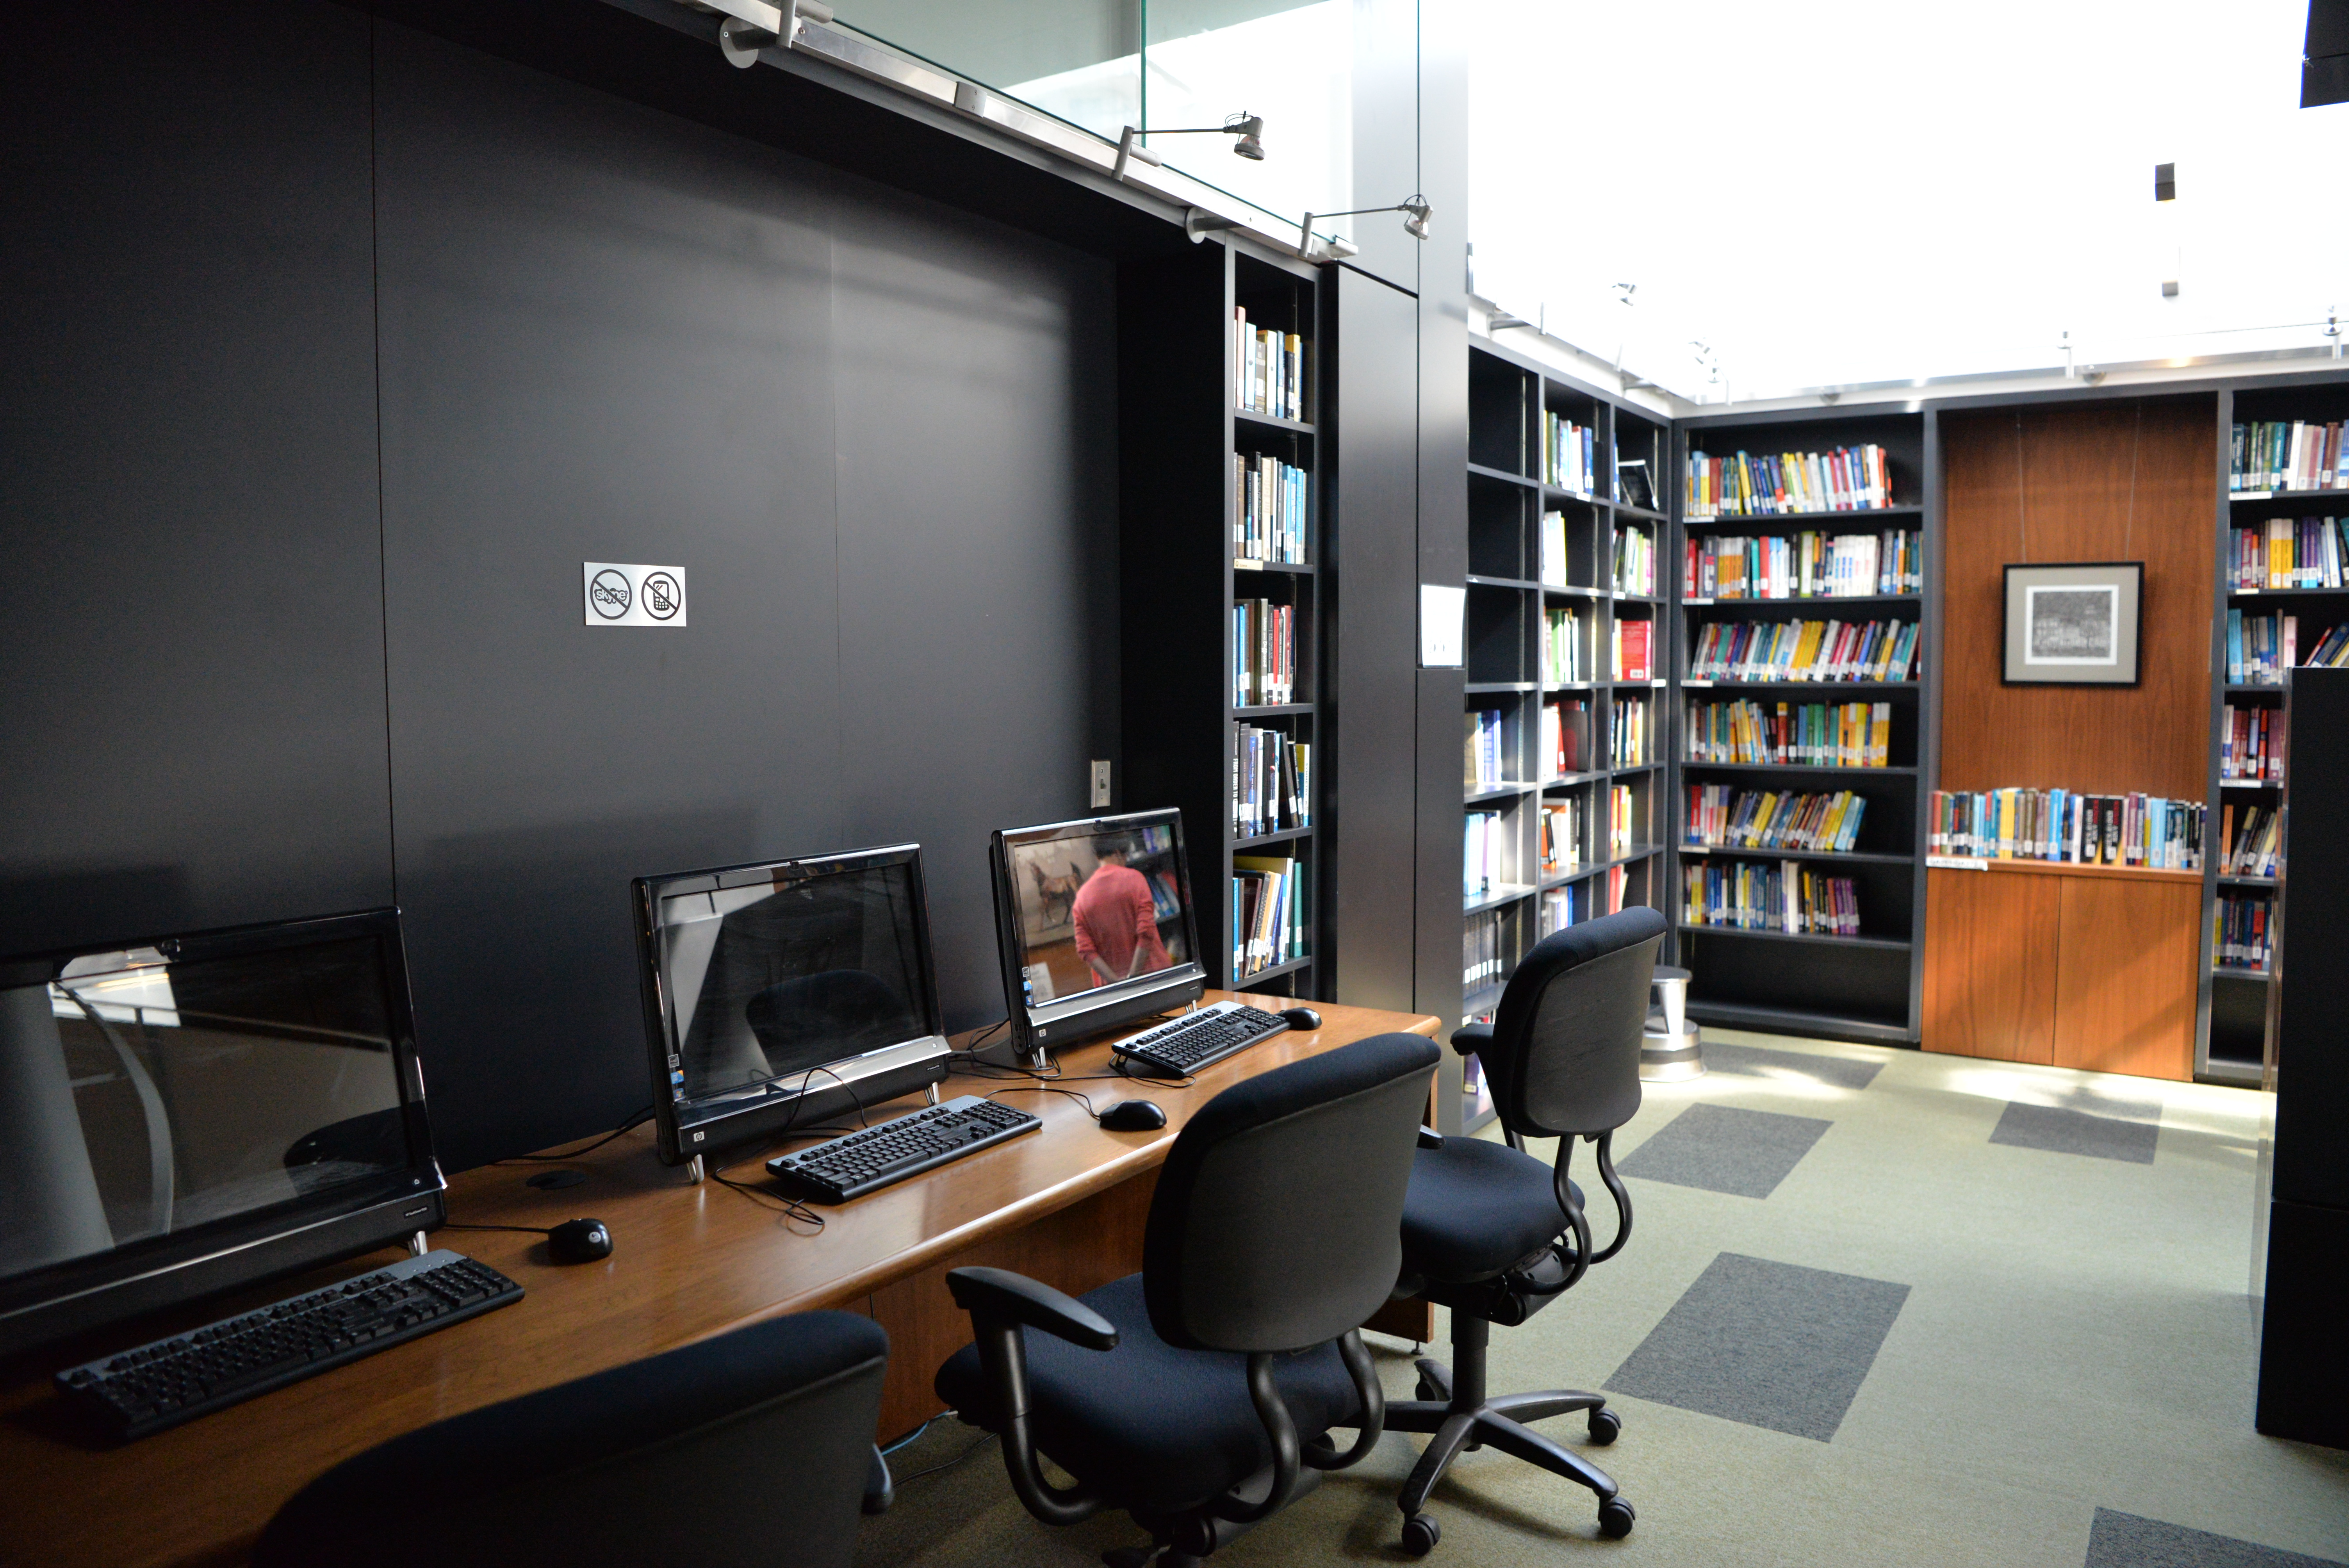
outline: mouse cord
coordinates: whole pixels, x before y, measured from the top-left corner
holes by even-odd
[[[724,1175],[725,1167],[712,1166],[708,1171],[709,1178],[722,1186],[737,1192],[759,1206],[782,1215],[788,1229],[801,1224],[812,1228],[803,1230],[794,1229],[793,1233],[811,1236],[821,1233],[826,1227],[826,1217],[795,1199],[781,1198]]]
[[[1088,1096],[1079,1091],[1056,1087],[1047,1084],[1034,1084],[1015,1086],[992,1091],[985,1098],[991,1099],[1004,1093],[1023,1092],[1052,1093],[1074,1099],[1082,1105],[1088,1115],[1098,1121],[1102,1113],[1095,1109]]]
[[[479,1231],[497,1231],[514,1232],[545,1236],[553,1234],[550,1230],[541,1228],[510,1225],[467,1223],[445,1221],[440,1228],[446,1228]]]

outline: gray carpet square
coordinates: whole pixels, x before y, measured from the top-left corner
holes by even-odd
[[[1707,1040],[1702,1049],[1707,1071],[1772,1078],[1789,1074],[1807,1078],[1817,1082],[1855,1091],[1866,1088],[1882,1069],[1883,1062],[1781,1050]]]
[[[1909,1286],[1725,1253],[1719,1254],[1604,1386],[1609,1391],[1820,1441],[1831,1441],[1905,1302]]]
[[[1699,1103],[1689,1106],[1625,1158],[1618,1166],[1621,1174],[1740,1196],[1766,1199],[1833,1123],[1825,1119]]]
[[[2135,1163],[2153,1163],[2159,1131],[2158,1105],[2153,1108],[2154,1120],[2134,1120],[2064,1108],[2009,1102],[1990,1139],[1990,1142]]]
[[[2170,1524],[2099,1507],[2095,1511],[2084,1568],[2344,1568],[2339,1563]]]

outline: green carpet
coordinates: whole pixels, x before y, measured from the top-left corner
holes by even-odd
[[[2096,1563],[2349,1561],[2349,1454],[2260,1437],[2251,1427],[2254,1327],[2247,1297],[2255,1150],[2267,1098],[2246,1091],[1707,1030],[1723,1068],[1691,1083],[1656,1086],[1618,1141],[1638,1211],[1626,1251],[1524,1327],[1494,1331],[1494,1388],[1640,1387],[1658,1398],[1609,1394],[1625,1424],[1619,1442],[1588,1453],[1617,1479],[1640,1516],[1628,1539],[1599,1540],[1590,1494],[1490,1449],[1465,1456],[1429,1505],[1444,1530],[1431,1563],[1951,1564],[2082,1568],[2098,1530]],[[1033,1522],[1009,1492],[996,1444],[947,1418],[897,1456],[898,1505],[864,1526],[859,1568],[1092,1565],[1102,1549],[1140,1540],[1122,1515],[1057,1532]],[[1423,1439],[1390,1435],[1370,1460],[1215,1556],[1216,1564],[1401,1562],[1392,1496]],[[1862,1327],[1785,1322],[1818,1289],[1819,1312],[1858,1290]],[[1410,1397],[1409,1346],[1379,1344],[1390,1394]],[[1828,1122],[1813,1140],[1787,1139],[1781,1122],[1714,1114],[1723,1109]],[[1692,1107],[1708,1107],[1640,1161],[1629,1157]],[[1570,1416],[1543,1429],[1574,1445],[1582,1427]],[[1844,1375],[1811,1377],[1803,1357],[1827,1357]],[[1775,1182],[1721,1179],[1762,1162]],[[2147,1126],[2155,1126],[2151,1161],[2137,1158]]]

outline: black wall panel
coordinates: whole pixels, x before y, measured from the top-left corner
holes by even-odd
[[[104,16],[57,7],[11,11],[0,67],[0,950],[367,907],[390,899],[369,248],[367,21],[340,6],[255,4],[121,5]]]
[[[1103,756],[1115,672],[1108,273],[1105,264],[738,139],[387,24],[378,59],[385,534],[398,879],[443,1150],[460,1166],[615,1122],[647,1098],[626,888],[631,875],[906,839],[926,844],[949,1024],[983,1024],[1001,1012],[982,854],[988,829],[1080,810],[1087,756]],[[690,625],[678,631],[583,626],[579,565],[589,559],[683,566]]]

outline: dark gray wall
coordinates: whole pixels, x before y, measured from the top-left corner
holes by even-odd
[[[0,63],[0,952],[365,907],[391,897],[374,428],[367,20],[356,12],[293,1],[219,7],[182,26],[176,8],[134,5],[112,14],[102,43],[84,15],[54,7],[10,14]]]
[[[9,158],[38,160],[42,181],[8,184],[6,507],[14,558],[56,563],[53,585],[10,582],[0,705],[13,733],[0,849],[9,945],[401,903],[441,1151],[455,1168],[607,1126],[648,1098],[626,898],[631,875],[910,838],[925,843],[949,1026],[1001,1014],[982,853],[988,829],[1081,811],[1087,758],[1116,755],[1112,281],[1105,262],[385,23],[326,5],[175,7],[152,61],[140,65],[142,7],[123,14],[124,39],[94,50],[86,27],[13,28],[7,57],[35,95],[9,94]],[[678,563],[689,573],[689,629],[593,632],[581,624],[579,562],[589,558]]]

